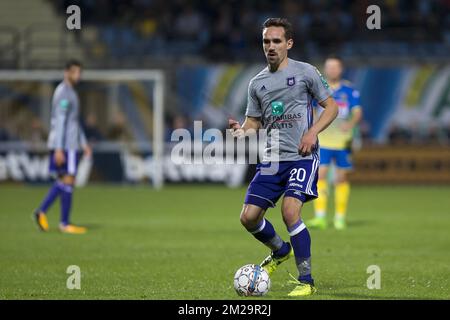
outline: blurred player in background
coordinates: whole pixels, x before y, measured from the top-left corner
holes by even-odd
[[[50,153],[49,169],[51,174],[58,177],[50,189],[46,197],[39,207],[34,213],[34,218],[39,228],[43,231],[49,231],[49,225],[46,215],[49,208],[58,197],[60,198],[61,208],[60,231],[64,233],[81,234],[87,232],[86,228],[77,226],[70,224],[70,214],[72,201],[72,197],[79,158],[79,152],[81,147],[84,151],[84,156],[91,157],[91,151],[79,122],[79,99],[74,87],[79,81],[81,77],[81,63],[75,60],[71,60],[66,63],[64,74],[64,80],[56,88],[52,99],[51,122],[51,127],[48,139],[48,146]]]
[[[333,96],[339,107],[339,111],[337,119],[331,124],[329,128],[320,135],[320,162],[318,188],[319,197],[314,201],[315,213],[315,218],[307,222],[307,225],[313,228],[325,229],[327,226],[326,214],[329,190],[328,181],[328,174],[331,163],[334,163],[335,167],[334,196],[335,194],[335,210],[334,225],[336,229],[341,230],[346,229],[346,223],[345,219],[350,191],[350,185],[347,177],[348,171],[352,169],[351,154],[351,149],[353,133],[362,117],[362,109],[360,105],[360,96],[358,91],[354,89],[349,81],[341,79],[343,71],[343,62],[338,56],[331,56],[325,60],[324,72],[328,82],[333,90]]]
[[[243,226],[258,240],[267,246],[272,252],[260,265],[270,274],[276,270],[279,264],[294,256],[300,277],[293,282],[297,285],[288,296],[308,296],[316,291],[311,273],[311,236],[301,218],[301,209],[304,203],[317,197],[316,183],[318,178],[317,171],[319,163],[318,150],[318,134],[328,126],[336,117],[338,108],[326,81],[314,66],[287,58],[288,50],[293,46],[292,27],[286,19],[270,18],[263,24],[263,49],[269,65],[250,81],[248,89],[248,101],[245,120],[242,126],[235,120],[230,119],[229,124],[234,136],[243,136],[250,130],[266,129],[268,138],[264,155],[278,153],[278,171],[271,173],[262,173],[264,169],[270,167],[272,160],[265,156],[248,188],[240,218]],[[281,208],[283,220],[290,235],[290,243],[283,241],[275,231],[273,226],[264,216],[268,208],[273,206],[283,196]],[[325,110],[313,125],[312,101],[314,97]],[[272,133],[278,130],[279,143],[272,142]]]

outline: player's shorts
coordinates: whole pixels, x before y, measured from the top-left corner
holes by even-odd
[[[78,166],[80,158],[80,154],[75,150],[68,150],[64,151],[65,161],[62,165],[58,166],[55,162],[53,149],[50,153],[49,166],[49,170],[50,174],[58,176],[69,175],[76,176]]]
[[[329,149],[321,147],[320,150],[320,164],[323,165],[330,165],[333,160],[338,168],[345,169],[352,169],[351,154],[350,150],[346,149]]]
[[[317,187],[319,160],[317,156],[314,160],[284,161],[279,162],[279,168],[275,174],[262,174],[261,169],[269,167],[271,163],[259,164],[258,163],[256,173],[248,188],[245,198],[244,204],[252,204],[262,208],[265,210],[269,207],[275,207],[276,203],[283,194],[286,197],[293,197],[298,199],[304,203],[317,198]]]

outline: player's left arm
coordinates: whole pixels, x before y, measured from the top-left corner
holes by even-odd
[[[341,129],[344,131],[350,131],[361,121],[363,113],[362,112],[362,108],[360,107],[355,107],[357,108],[353,108],[351,112],[351,118],[347,121],[343,123]]]
[[[360,95],[358,91],[356,90],[352,90],[352,93],[349,100],[350,104],[350,108],[351,116],[349,120],[345,122],[343,122],[341,129],[344,131],[351,131],[362,119],[363,113],[362,108],[360,102]]]
[[[299,147],[299,153],[303,156],[308,155],[312,152],[318,141],[318,134],[331,124],[331,122],[338,116],[338,107],[332,96],[332,92],[326,80],[319,71],[318,69],[310,65],[305,70],[305,74],[304,74],[308,90],[324,109],[316,123],[305,133],[301,139]]]
[[[300,153],[304,156],[311,153],[313,148],[316,144],[318,139],[318,134],[328,127],[337,116],[338,114],[338,106],[332,96],[330,96],[319,103],[325,110],[321,114],[319,118],[315,124],[303,135],[299,148]]]
[[[86,136],[83,129],[81,125],[79,125],[79,141],[81,146],[83,150],[84,156],[88,158],[92,155],[92,150],[86,138]]]

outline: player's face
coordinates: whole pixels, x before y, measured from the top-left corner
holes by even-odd
[[[270,65],[279,65],[287,56],[288,50],[292,47],[293,43],[293,39],[286,40],[285,36],[285,32],[283,27],[278,27],[274,26],[263,29],[263,47],[265,55],[267,60]]]
[[[68,70],[66,70],[66,73],[69,80],[72,84],[76,84],[80,81],[81,77],[81,68],[78,66],[73,66]]]
[[[341,78],[342,73],[343,69],[342,64],[339,59],[327,59],[325,63],[324,70],[325,75],[328,80],[333,81],[339,81]]]

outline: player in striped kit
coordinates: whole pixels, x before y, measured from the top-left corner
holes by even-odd
[[[343,71],[343,64],[341,59],[336,56],[331,56],[325,60],[324,72],[330,85],[333,90],[333,96],[339,107],[339,111],[337,119],[333,122],[327,130],[320,135],[320,163],[318,187],[319,198],[314,201],[315,213],[315,218],[307,222],[307,225],[312,228],[324,229],[327,228],[326,212],[329,192],[328,179],[328,174],[331,163],[334,163],[335,167],[334,192],[335,208],[334,227],[338,230],[342,230],[346,228],[346,215],[350,191],[350,184],[347,177],[348,173],[352,168],[351,153],[351,149],[353,134],[355,129],[362,117],[362,110],[360,102],[360,94],[352,85],[349,81],[341,79]],[[323,110],[317,105],[318,115]]]

